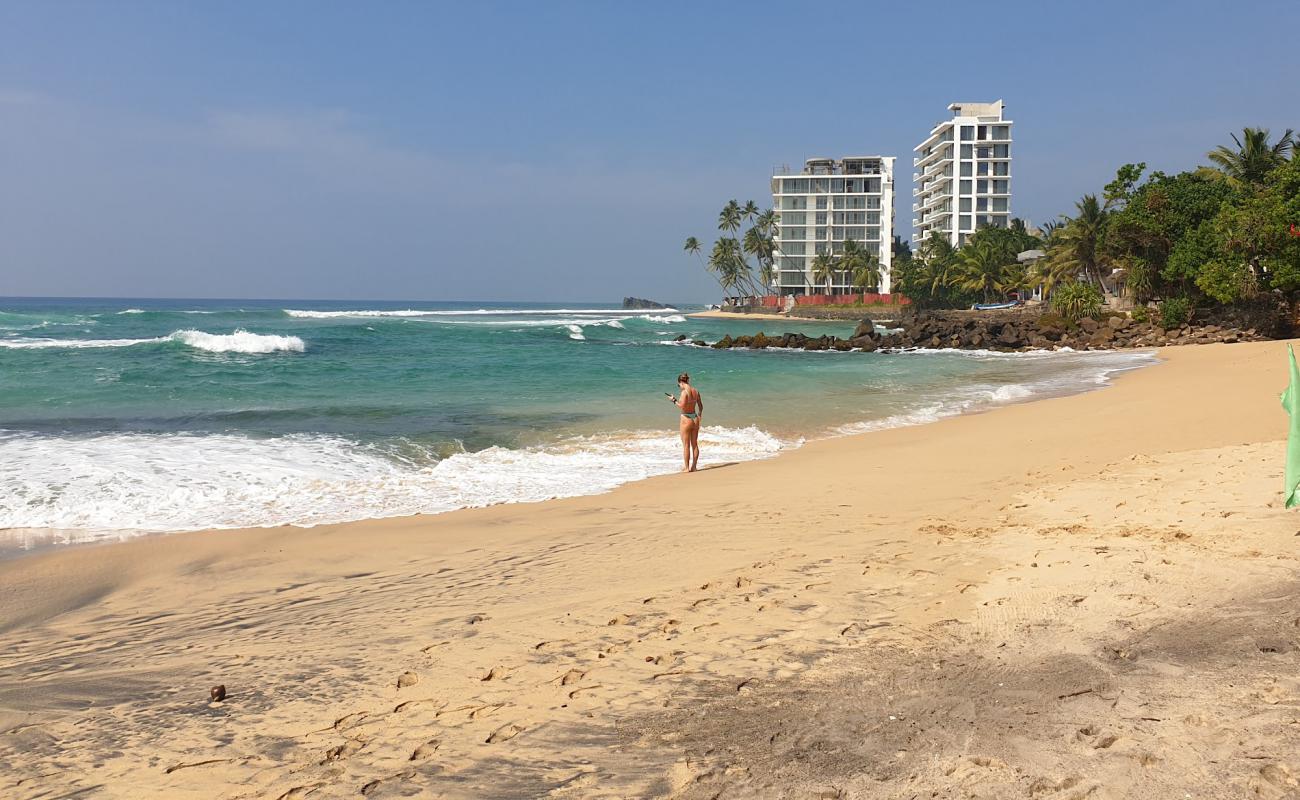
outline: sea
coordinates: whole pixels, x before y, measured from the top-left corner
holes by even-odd
[[[689,306],[660,310],[623,310],[617,302],[542,303],[0,298],[0,549],[12,553],[39,547],[160,532],[287,525],[304,526],[590,494],[681,468],[677,412],[666,397],[685,370],[706,400],[700,466],[773,457],[811,440],[929,422],[1030,399],[1097,389],[1117,373],[1155,362],[1149,351],[1008,353],[984,351],[820,352],[700,348],[674,339],[715,341],[726,334],[784,333],[848,335],[853,324],[699,319]]]

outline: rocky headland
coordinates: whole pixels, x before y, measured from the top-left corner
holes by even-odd
[[[899,328],[879,328],[869,319],[862,321],[848,338],[829,335],[813,337],[798,333],[727,336],[713,343],[695,339],[692,344],[720,349],[737,348],[760,349],[778,347],[807,350],[866,351],[924,349],[955,349],[1009,351],[1048,350],[1105,350],[1199,344],[1259,341],[1288,337],[1291,333],[1290,316],[1284,303],[1263,303],[1196,313],[1191,321],[1165,326],[1159,322],[1113,311],[1071,322],[1054,313],[1022,308],[1002,311],[908,311],[899,318]]]

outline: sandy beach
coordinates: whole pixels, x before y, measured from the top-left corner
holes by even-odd
[[[726,312],[719,310],[707,310],[686,314],[687,317],[705,319],[769,320],[783,321],[834,322],[842,324],[843,320],[827,320],[776,313],[734,312]]]
[[[1166,349],[1163,364],[1126,374],[1104,389],[928,424],[812,443],[777,458],[646,480],[597,496],[332,526],[190,533],[49,551],[0,563],[0,795],[6,798],[649,797],[672,798],[1223,798],[1300,796],[1300,608],[1296,516],[1282,508],[1285,342]],[[214,684],[227,686],[225,702],[207,701]]]

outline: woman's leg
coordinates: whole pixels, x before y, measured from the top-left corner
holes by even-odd
[[[692,458],[690,466],[690,471],[695,471],[697,467],[699,456],[699,445],[698,440],[700,428],[700,421],[696,420],[692,422],[690,435],[692,454]]]
[[[679,428],[683,449],[683,472],[689,471],[691,464],[691,431],[692,421],[683,416],[679,418],[680,420]]]

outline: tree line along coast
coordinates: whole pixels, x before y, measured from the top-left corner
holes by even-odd
[[[1008,227],[981,227],[958,248],[934,232],[914,250],[895,236],[891,267],[894,290],[908,303],[899,313],[905,334],[881,338],[886,347],[987,346],[991,340],[1006,348],[1047,347],[1145,346],[1214,340],[1239,341],[1290,335],[1300,300],[1300,144],[1290,128],[1274,140],[1268,129],[1246,128],[1232,142],[1209,151],[1207,165],[1174,174],[1147,170],[1144,163],[1124,164],[1098,194],[1084,195],[1073,212],[1036,227],[1014,218]],[[687,238],[685,249],[698,257],[725,292],[770,295],[779,242],[774,236],[780,213],[732,200],[721,210],[718,227],[721,234],[705,258],[698,238]],[[822,254],[812,261],[813,280],[825,283],[836,270],[850,274],[854,286],[868,292],[881,281],[878,258],[848,241],[842,254]],[[951,310],[1032,297],[1016,315],[1009,334],[1003,319],[953,314]]]

